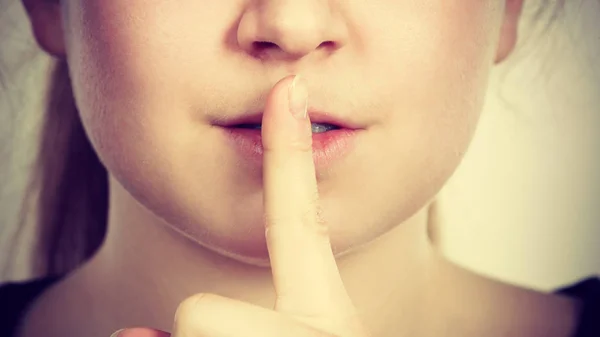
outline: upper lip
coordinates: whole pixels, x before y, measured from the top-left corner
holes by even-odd
[[[351,120],[342,118],[329,113],[309,109],[308,114],[311,122],[314,123],[330,124],[345,129],[361,129],[364,127]],[[222,127],[232,127],[247,124],[261,124],[262,122],[263,112],[259,113],[253,113],[227,118],[222,118],[215,124]]]

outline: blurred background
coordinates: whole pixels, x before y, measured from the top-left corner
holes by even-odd
[[[527,0],[519,49],[508,61],[494,70],[486,104],[477,133],[463,163],[439,195],[440,227],[435,229],[442,251],[451,260],[467,268],[503,281],[540,290],[549,290],[600,272],[600,91],[600,0],[568,0],[565,10],[547,27],[552,11],[545,12],[539,20],[533,20],[541,0]],[[36,146],[36,133],[42,113],[44,89],[47,83],[49,59],[37,49],[19,0],[0,0],[0,272],[0,282],[35,277],[28,262],[32,235],[25,230],[15,242],[20,206]],[[10,246],[17,248],[11,258],[7,251]]]

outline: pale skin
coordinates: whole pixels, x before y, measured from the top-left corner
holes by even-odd
[[[439,255],[427,236],[426,225],[435,221],[430,211],[437,192],[459,164],[477,123],[490,68],[505,59],[514,47],[522,0],[336,1],[250,0],[210,1],[24,0],[38,44],[50,54],[68,60],[78,108],[90,140],[110,175],[109,231],[105,242],[94,258],[48,291],[30,310],[20,336],[108,336],[118,328],[149,327],[126,330],[121,337],[145,337],[166,335],[214,337],[287,336],[387,337],[398,336],[569,336],[573,333],[578,306],[569,299],[522,289],[486,279],[452,265]],[[309,94],[308,105],[352,119],[364,128],[358,148],[343,161],[325,170],[316,169],[310,154],[309,120],[294,118],[287,97],[295,74],[300,74]],[[217,138],[214,121],[248,111],[263,111],[263,167],[250,169]]]

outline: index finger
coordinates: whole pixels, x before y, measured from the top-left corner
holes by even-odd
[[[318,201],[318,191],[312,152],[312,135],[310,121],[306,113],[306,101],[307,91],[306,84],[298,77],[287,77],[276,84],[269,95],[262,122],[262,138],[264,151],[263,174],[266,236],[274,282],[277,295],[276,310],[307,317],[328,316],[340,314],[351,305],[343,285],[330,244],[327,226],[319,221],[317,213]]]

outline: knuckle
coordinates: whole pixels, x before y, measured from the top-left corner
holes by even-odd
[[[329,227],[322,215],[322,212],[321,207],[317,207],[315,225],[315,230],[317,235],[322,236],[329,238],[330,233],[329,232]]]
[[[330,235],[328,226],[321,216],[319,212],[315,213],[313,209],[306,209],[293,214],[282,216],[265,216],[266,226],[266,230],[269,231],[275,230],[271,233],[277,233],[279,228],[298,228],[313,235],[318,238],[328,239]]]

